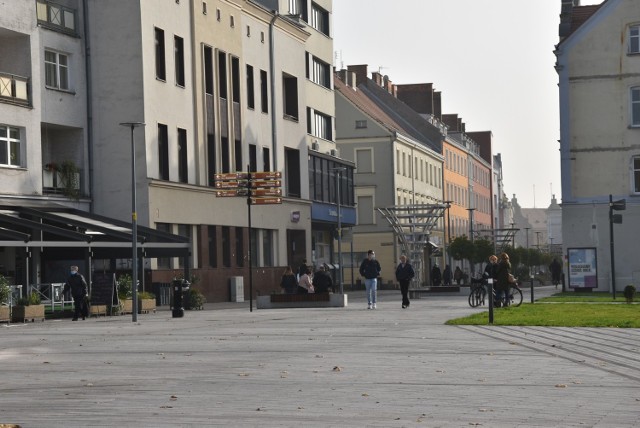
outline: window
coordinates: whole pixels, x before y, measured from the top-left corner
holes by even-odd
[[[631,116],[632,114],[631,123],[632,126],[640,126],[640,87],[631,88]]]
[[[254,73],[252,65],[246,65],[246,71],[247,77],[246,75],[247,85],[247,104],[248,108],[253,109],[255,108],[255,103],[254,80]]]
[[[221,142],[220,153],[221,161],[222,173],[226,173],[230,172],[230,162],[229,158],[230,152],[229,141],[228,137],[221,137]]]
[[[185,76],[184,53],[184,43],[183,38],[174,35],[174,49],[175,63],[176,83],[178,86],[185,87]]]
[[[640,193],[640,156],[636,156],[632,158],[632,167],[633,187],[633,192],[636,193]]]
[[[257,146],[254,144],[249,144],[249,169],[252,173],[253,172],[257,171]]]
[[[166,81],[166,75],[165,52],[164,31],[156,27],[155,30],[155,58],[156,78],[163,81]]]
[[[0,165],[21,166],[21,151],[20,132],[19,128],[4,125],[0,125]]]
[[[203,1],[202,4],[202,11],[203,15],[206,15],[207,13],[207,5],[206,1]]]
[[[283,80],[284,116],[298,121],[298,97],[297,78],[283,73]]]
[[[184,129],[178,128],[178,169],[179,181],[183,183],[188,183],[188,163],[187,136],[187,131]]]
[[[629,41],[628,52],[631,54],[635,54],[640,53],[640,25],[634,25],[629,27]]]
[[[327,140],[332,141],[332,118],[328,116],[311,109],[308,109],[308,133],[317,137]]]
[[[213,50],[211,47],[205,46],[203,51],[204,59],[204,71],[205,89],[205,93],[209,95],[213,95],[214,78],[213,63]]]
[[[75,34],[75,26],[76,28],[75,20],[76,10],[56,4],[47,2],[42,0],[38,0],[36,4],[36,12],[38,21],[50,27],[67,32],[71,32]]]
[[[314,56],[307,54],[310,58],[310,67],[307,72],[307,77],[315,83],[322,86],[327,88],[331,88],[331,69],[330,65],[322,61]]]
[[[223,226],[221,229],[221,233],[222,237],[221,241],[222,247],[222,261],[223,267],[231,267],[231,253],[230,230],[230,226]]]
[[[369,224],[374,224],[373,196],[359,196],[358,199],[357,209],[358,221],[358,225]]]
[[[231,60],[232,94],[232,101],[238,103],[240,102],[240,67],[239,58],[235,57],[232,57]]]
[[[301,17],[305,22],[308,20],[307,13],[307,0],[289,0],[289,15],[297,15]]]
[[[178,235],[188,238],[190,243],[192,242],[192,236],[191,238],[192,233],[191,226],[186,224],[179,224],[178,227]],[[184,258],[179,256],[178,261],[178,267],[180,268],[184,268]],[[188,266],[191,267],[193,266]]]
[[[268,113],[268,89],[267,72],[263,70],[260,70],[261,93],[261,108],[263,113]]]
[[[267,147],[263,147],[263,171],[269,171],[271,170],[270,163],[271,158],[270,155],[270,149]]]
[[[61,53],[50,51],[45,51],[45,82],[47,87],[65,90],[69,90],[69,71],[68,56]]]
[[[311,11],[311,20],[310,25],[315,29],[328,36],[329,34],[329,13],[316,4],[312,2]]]
[[[167,125],[162,124],[158,124],[158,151],[159,173],[159,178],[163,180],[169,180],[169,161],[168,138],[168,129]]]
[[[208,226],[208,239],[209,261],[209,266],[212,268],[217,268],[217,253],[218,255],[217,246],[217,233],[216,226]]]
[[[219,97],[226,99],[227,97],[227,69],[226,54],[223,52],[218,52],[218,83]]]
[[[274,230],[262,230],[262,254],[263,266],[274,266],[274,254],[273,250],[274,246]]]
[[[293,149],[285,148],[285,152],[286,188],[286,195],[289,197],[294,197],[301,198],[301,185],[300,178],[301,174],[300,161],[300,151]]]
[[[367,120],[356,120],[355,123],[355,128],[358,129],[366,129],[367,127]]]
[[[236,171],[244,171],[243,165],[242,150],[242,145],[240,140],[235,140],[234,145],[235,172]]]
[[[356,166],[358,173],[373,173],[373,153],[371,149],[356,149]]]
[[[158,257],[157,260],[157,269],[171,269],[171,259],[168,257]],[[171,224],[167,223],[156,223],[156,230],[167,233],[172,233]]]
[[[235,227],[235,242],[236,264],[237,267],[244,267],[244,246],[243,227]]]

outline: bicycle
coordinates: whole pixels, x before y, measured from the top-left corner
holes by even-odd
[[[477,307],[485,304],[485,302],[487,291],[485,287],[486,283],[484,279],[475,279],[471,278],[471,287],[468,302],[471,307]],[[494,307],[509,306],[517,307],[521,305],[523,300],[523,295],[516,277],[516,282],[509,285],[508,294],[506,305],[503,305],[501,301],[499,305],[496,296],[496,291],[493,287],[493,298],[495,303]]]

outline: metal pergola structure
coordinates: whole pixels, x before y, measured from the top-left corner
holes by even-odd
[[[409,259],[414,268],[416,274],[415,278],[422,278],[424,262],[423,257],[425,248],[432,245],[429,240],[430,233],[436,226],[439,219],[444,217],[444,213],[447,208],[447,204],[418,204],[414,205],[399,205],[382,208],[377,209],[391,225],[394,232],[394,236],[399,240],[403,252]]]
[[[505,251],[508,247],[513,246],[514,239],[515,235],[520,229],[514,228],[508,228],[504,229],[493,229],[481,230],[477,231],[477,237],[487,239],[491,242],[493,242],[496,255],[497,255]]]

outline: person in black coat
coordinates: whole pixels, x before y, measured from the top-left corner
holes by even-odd
[[[320,265],[319,270],[314,274],[313,281],[314,288],[316,293],[327,293],[333,289],[333,281],[331,277],[327,271],[324,265]]]
[[[360,275],[365,278],[365,287],[368,304],[368,309],[377,309],[377,279],[380,275],[381,271],[381,267],[379,263],[375,258],[375,253],[373,250],[369,250],[367,254],[367,258],[362,261],[359,270]]]
[[[441,285],[442,275],[441,271],[438,265],[436,264],[435,264],[432,269],[431,274],[431,285],[434,286],[439,286]]]
[[[452,280],[452,273],[450,265],[446,265],[444,270],[443,273],[443,280],[444,286],[451,286]]]
[[[415,272],[411,264],[407,262],[407,259],[405,255],[400,255],[400,262],[397,267],[395,272],[396,278],[400,285],[402,296],[402,309],[409,307],[410,303],[408,296],[408,290],[410,282],[415,276]]]
[[[87,300],[88,302],[88,287],[85,279],[78,271],[78,266],[70,266],[70,274],[64,286],[63,292],[70,290],[74,301],[74,314],[73,321],[77,321],[80,315],[84,321],[88,313]]]
[[[287,266],[281,280],[280,286],[281,286],[286,294],[295,294],[298,286],[298,281],[295,274],[294,276],[291,266]]]

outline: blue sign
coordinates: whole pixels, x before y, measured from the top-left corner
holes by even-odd
[[[311,212],[312,221],[321,221],[335,223],[337,224],[338,219],[337,216],[337,206],[332,204],[319,203],[313,202]],[[353,226],[356,224],[356,211],[354,207],[350,207],[340,206],[341,216],[341,224],[346,227]]]

